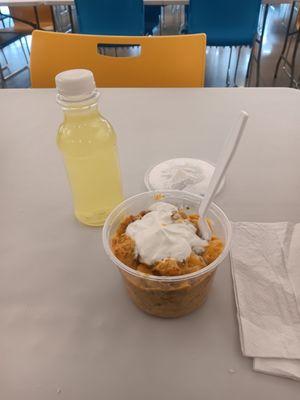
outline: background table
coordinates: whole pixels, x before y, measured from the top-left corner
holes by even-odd
[[[24,6],[31,6],[35,5],[36,6],[41,4],[54,5],[73,5],[75,1],[71,0],[0,0],[0,6],[19,6],[17,5]],[[159,5],[163,6],[172,5],[188,5],[190,0],[144,0],[144,5]],[[274,4],[272,5],[279,4],[283,4],[292,3],[292,0],[262,0],[263,3]]]
[[[102,249],[101,230],[82,226],[73,218],[71,200],[61,156],[56,147],[55,135],[62,116],[53,90],[10,90],[0,90],[0,117],[1,123],[0,146],[1,227],[0,234],[0,398],[4,400],[52,400],[56,398],[71,400],[154,400],[200,400],[299,399],[300,383],[252,372],[252,359],[242,357],[240,348],[229,262],[225,262],[218,272],[209,299],[202,309],[182,319],[164,320],[148,316],[136,309],[127,297],[118,272],[113,268]],[[118,135],[119,149],[125,192],[127,196],[144,190],[143,177],[147,168],[155,163],[171,157],[190,156],[216,161],[227,132],[240,109],[249,111],[250,120],[236,156],[229,170],[225,187],[217,200],[232,220],[273,221],[300,221],[300,160],[299,107],[300,91],[272,88],[265,89],[101,89],[100,109],[112,122]]]
[[[71,27],[71,31],[75,32],[75,26],[73,17],[72,8],[71,8],[74,4],[74,0],[0,0],[0,6],[31,6],[35,7],[35,14],[38,15],[36,8],[41,5],[47,5],[52,7],[52,11],[54,30],[56,30],[56,25],[53,8],[56,6],[63,5],[67,6],[70,20]],[[144,5],[154,5],[162,7],[162,19],[164,14],[164,6],[173,5],[188,5],[190,0],[144,0]],[[264,23],[262,29],[264,33],[264,25],[267,17],[268,11],[268,7],[271,5],[287,4],[291,4],[294,0],[262,0],[262,4],[266,4],[267,7],[264,12],[265,14]],[[37,28],[39,28],[39,21],[37,21]]]

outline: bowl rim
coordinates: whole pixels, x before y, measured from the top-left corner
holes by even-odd
[[[196,200],[202,200],[203,196],[198,195],[183,191],[175,190],[156,190],[139,193],[126,199],[111,211],[104,224],[102,232],[102,241],[105,252],[114,264],[127,273],[136,277],[153,281],[169,283],[176,282],[185,281],[185,280],[199,277],[212,271],[225,259],[229,252],[232,236],[232,227],[228,218],[222,209],[213,202],[211,204],[210,209],[216,210],[221,216],[223,225],[225,224],[227,231],[227,241],[221,254],[210,264],[206,267],[192,273],[176,276],[161,276],[151,275],[135,270],[121,262],[114,254],[111,248],[109,235],[110,231],[110,227],[112,220],[118,216],[118,211],[122,211],[125,205],[144,195],[153,195],[153,199],[157,195],[163,194],[161,195],[167,194],[180,197],[183,194],[187,196],[192,197]]]

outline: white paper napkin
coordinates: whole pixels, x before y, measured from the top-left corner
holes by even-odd
[[[232,275],[236,301],[242,351],[245,356],[254,357],[254,369],[261,372],[284,376],[300,380],[300,224],[294,225],[286,222],[276,223],[245,223],[234,223],[234,234],[231,253],[232,259]]]

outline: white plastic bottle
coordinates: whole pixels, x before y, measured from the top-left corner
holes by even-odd
[[[99,94],[96,88],[92,71],[79,69],[62,72],[56,76],[56,84],[58,91],[57,100],[64,112],[64,120],[58,129],[57,144],[63,154],[66,168],[72,191],[76,218],[83,223],[92,226],[101,226],[112,209],[123,200],[115,133],[111,125],[98,111],[98,100]]]

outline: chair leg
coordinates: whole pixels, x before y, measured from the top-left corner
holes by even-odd
[[[290,86],[291,87],[293,87],[295,71],[295,66],[297,53],[299,45],[300,39],[300,28],[297,34],[294,49],[292,57],[291,66]]]
[[[228,65],[227,71],[226,82],[226,86],[229,87],[230,85],[230,70],[232,55],[232,47],[230,47],[230,51]]]
[[[36,29],[41,29],[40,22],[39,14],[38,12],[38,8],[39,7],[35,6],[33,8],[35,16],[36,24]]]
[[[2,50],[1,48],[1,52],[5,61],[6,64],[8,64],[8,61],[3,48]]]
[[[284,54],[285,54],[288,43],[289,34],[292,21],[295,7],[295,1],[292,2],[290,14],[287,27],[284,43],[281,53],[277,62],[274,75],[274,79],[276,79],[278,74],[278,72],[280,65],[281,61],[284,59]]]
[[[181,5],[177,5],[179,6],[176,6],[176,9],[178,21],[179,30],[180,29],[182,16],[181,17],[182,12],[182,8]]]
[[[28,63],[28,58],[25,50],[23,45],[22,38],[19,39],[21,46],[26,62],[27,65]]]
[[[73,16],[72,6],[70,5],[66,6],[68,7],[69,19],[70,17],[71,32],[74,33],[75,31],[75,24]]]
[[[31,51],[28,44],[27,38],[28,37],[24,36],[26,46],[29,56],[31,53]]]
[[[1,63],[0,64],[0,73],[1,87],[4,88],[5,86],[5,77],[4,79],[3,69]]]
[[[296,82],[296,88],[299,89],[300,81],[300,74]]]
[[[234,78],[234,86],[237,87],[238,87],[237,82],[237,75],[238,69],[240,58],[242,46],[238,46],[238,54],[237,58],[235,71]]]
[[[26,65],[15,71],[11,72],[10,68],[7,65],[3,67],[0,62],[0,76],[1,84],[2,88],[5,87],[5,82],[14,76],[27,69],[28,69],[28,61],[25,50],[22,43],[21,38],[18,40],[20,41],[23,53],[26,60]],[[3,70],[6,69],[9,71],[9,74],[5,76],[4,75]],[[4,55],[6,61],[7,63],[7,59],[5,56],[4,49],[1,49],[3,55]]]
[[[162,35],[163,30],[164,26],[163,17],[164,19],[163,14],[164,16],[163,12],[164,6],[161,6],[161,11],[159,19],[159,27],[160,35]]]
[[[50,5],[51,15],[53,25],[53,29],[55,33],[57,30],[56,16],[55,13],[55,7],[53,4],[51,7]]]
[[[249,86],[250,82],[250,78],[252,69],[252,66],[254,54],[254,44],[251,49],[250,56],[249,58],[247,70],[245,80],[245,86]]]
[[[286,67],[290,51],[291,45],[293,40],[291,39],[293,39],[291,35],[289,42],[288,40],[288,45],[286,50],[285,57],[283,59],[284,61],[282,67],[284,70]]]
[[[256,76],[256,87],[258,87],[260,83],[260,73],[261,55],[262,51],[263,41],[265,30],[266,24],[269,8],[269,4],[265,4],[264,7],[263,19],[262,26],[261,35],[259,40],[258,41],[259,46],[258,49],[257,57]]]
[[[260,81],[260,70],[261,58],[262,44],[259,45],[259,46],[257,58],[256,69],[256,87],[259,87]]]
[[[166,28],[166,14],[165,10],[166,10],[164,5],[162,5],[161,8],[161,14],[163,22],[163,28]]]

